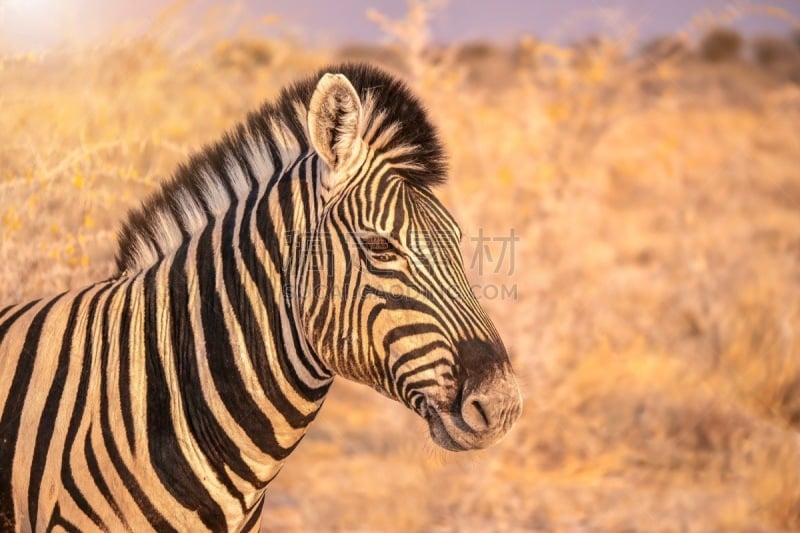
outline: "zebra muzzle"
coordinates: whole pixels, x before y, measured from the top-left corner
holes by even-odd
[[[463,431],[471,448],[482,448],[494,443],[507,433],[520,416],[522,409],[521,395],[515,377],[509,371],[497,376],[472,381],[469,379],[465,381],[456,417],[464,424],[457,424]]]
[[[448,408],[436,407],[435,402],[425,401],[418,410],[428,423],[432,439],[441,447],[455,451],[485,448],[493,444],[506,435],[520,416],[522,411],[522,401],[520,391],[513,373],[508,371],[491,376],[475,377],[465,380],[462,389]]]

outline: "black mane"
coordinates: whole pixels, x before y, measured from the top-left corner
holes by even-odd
[[[116,261],[120,273],[143,269],[166,255],[199,230],[218,209],[202,200],[209,190],[225,191],[220,197],[233,197],[234,183],[225,164],[233,159],[246,169],[248,164],[247,145],[259,144],[275,166],[287,163],[281,161],[282,141],[275,138],[274,127],[279,124],[292,134],[298,144],[298,155],[310,151],[304,115],[299,117],[298,109],[307,110],[318,81],[326,73],[342,73],[349,79],[364,103],[371,99],[372,105],[364,107],[367,132],[375,124],[379,133],[394,125],[396,131],[383,146],[374,146],[372,137],[364,140],[377,151],[386,151],[402,147],[414,147],[391,160],[404,167],[402,174],[410,186],[426,189],[445,181],[446,165],[443,147],[419,100],[414,96],[404,82],[371,65],[346,63],[322,68],[315,74],[284,89],[276,101],[265,103],[216,143],[206,147],[179,167],[169,180],[137,209],[132,211],[119,234],[119,245]],[[255,186],[272,176],[250,176],[250,187]],[[203,220],[202,225],[192,220]]]

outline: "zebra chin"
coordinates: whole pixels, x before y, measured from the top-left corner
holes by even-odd
[[[513,374],[508,373],[499,378],[486,379],[476,382],[467,381],[453,402],[448,405],[437,405],[437,402],[423,401],[417,412],[427,421],[432,440],[442,448],[452,451],[462,451],[480,449],[493,445],[504,437],[520,417],[522,410],[522,400],[520,391]]]

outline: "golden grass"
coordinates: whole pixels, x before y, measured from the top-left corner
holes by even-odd
[[[411,33],[374,14],[387,31],[401,34],[407,74],[439,125],[452,157],[450,182],[439,193],[472,238],[478,234],[506,237],[512,227],[519,237],[512,269],[469,271],[476,285],[516,287],[517,299],[482,298],[498,326],[525,387],[526,409],[515,431],[493,449],[464,455],[445,454],[430,445],[422,420],[366,388],[339,381],[309,435],[268,490],[264,530],[515,531],[526,530],[783,531],[800,529],[800,140],[800,88],[742,63],[706,65],[688,58],[626,59],[620,44],[602,41],[578,51],[529,40],[520,44],[517,61],[490,84],[475,79],[459,50],[439,50],[432,62],[423,32]],[[334,58],[334,52],[307,51],[288,41],[212,37],[179,52],[150,37],[106,44],[93,50],[64,50],[44,56],[5,57],[0,67],[0,304],[20,301],[99,279],[113,272],[114,234],[124,214],[190,153],[215,138],[288,81]],[[469,266],[476,243],[467,238],[464,251]]]

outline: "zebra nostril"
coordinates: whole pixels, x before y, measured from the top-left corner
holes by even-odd
[[[478,400],[473,400],[472,403],[473,406],[478,412],[481,416],[486,426],[489,426],[489,420],[484,409],[481,404]]]
[[[482,398],[478,395],[469,395],[463,399],[461,406],[461,415],[464,421],[475,431],[484,431],[490,428],[492,424],[489,416],[490,406],[485,403],[485,398]]]

